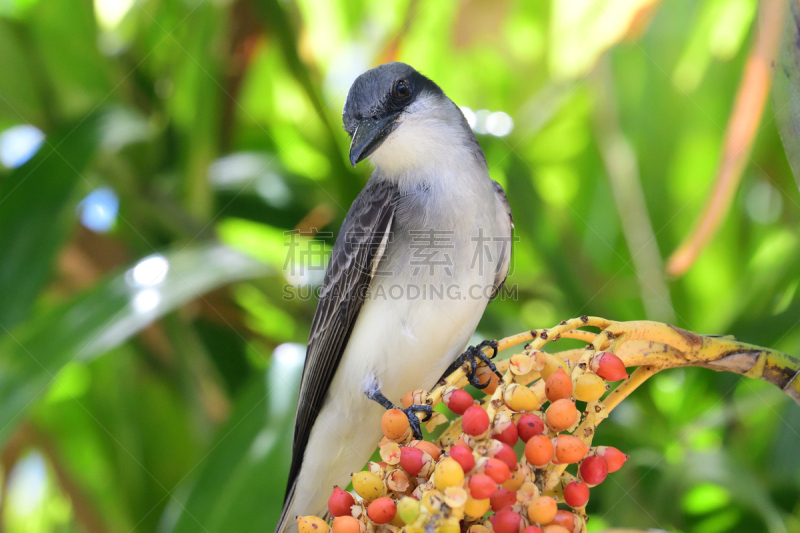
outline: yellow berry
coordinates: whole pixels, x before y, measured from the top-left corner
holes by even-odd
[[[439,512],[441,508],[443,501],[443,495],[437,490],[429,490],[424,496],[421,502],[423,506],[427,509],[430,514],[434,514]]]
[[[298,524],[299,533],[326,533],[330,529],[326,521],[314,516],[298,516],[296,520]]]
[[[490,499],[474,499],[470,497],[467,501],[464,507],[464,511],[466,516],[471,519],[474,520],[481,517],[487,513],[490,507]]]
[[[529,388],[525,386],[517,384],[511,384],[505,389],[503,396],[504,403],[513,411],[522,412],[520,411],[530,412],[537,410],[540,406],[539,400],[535,393]]]
[[[405,524],[409,525],[415,522],[420,512],[420,502],[414,498],[408,497],[404,497],[397,502],[397,514]]]
[[[608,389],[605,381],[595,373],[588,372],[577,378],[574,389],[574,396],[577,400],[587,402],[593,402],[599,400]]]
[[[453,518],[449,518],[443,520],[436,528],[436,533],[461,533],[460,523],[458,519]]]
[[[560,368],[564,370],[569,375],[569,369],[567,365],[563,360],[556,356],[545,352],[545,356],[546,360],[544,367],[541,371],[541,375],[544,380],[548,379],[550,375]]]
[[[504,488],[510,491],[515,492],[522,486],[525,481],[525,473],[521,467],[519,467],[511,472],[511,477],[507,481],[502,484]]]
[[[464,473],[460,464],[449,456],[437,464],[434,473],[434,484],[436,488],[441,491],[448,487],[459,486],[463,483],[464,477]]]
[[[353,488],[357,494],[366,500],[371,501],[376,499],[384,494],[385,488],[383,481],[378,475],[368,471],[364,471],[353,474],[352,479]]]

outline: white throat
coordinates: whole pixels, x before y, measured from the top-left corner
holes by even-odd
[[[443,174],[447,176],[473,176],[481,168],[485,174],[482,158],[477,157],[474,141],[458,107],[445,97],[429,96],[419,98],[400,115],[397,127],[368,158],[383,177],[397,182],[401,187],[408,186],[412,187],[421,180],[429,180],[432,174]]]

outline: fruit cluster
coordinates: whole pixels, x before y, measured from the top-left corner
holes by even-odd
[[[443,404],[458,417],[435,442],[414,440],[407,417],[400,409],[387,410],[380,423],[384,437],[379,446],[381,461],[368,463],[366,470],[352,475],[353,494],[336,487],[330,497],[328,509],[333,525],[317,517],[297,517],[301,533],[326,533],[331,526],[334,533],[396,532],[403,528],[406,533],[462,533],[574,533],[586,531],[585,507],[590,497],[590,488],[603,482],[608,474],[620,469],[628,457],[614,447],[590,447],[594,426],[604,415],[600,400],[609,389],[607,383],[629,378],[623,361],[611,352],[575,350],[553,354],[537,349],[547,341],[547,330],[533,331],[538,341],[527,345],[525,350],[498,364],[505,372],[502,380],[486,366],[479,366],[477,374],[487,396],[479,403],[463,387],[468,383],[463,371],[430,392],[413,390],[403,400],[404,406]],[[570,327],[585,325],[561,323],[559,328],[565,337],[582,338],[590,332],[576,331],[570,336]],[[425,427],[430,432],[448,418],[436,411]],[[575,464],[572,474],[566,469]]]

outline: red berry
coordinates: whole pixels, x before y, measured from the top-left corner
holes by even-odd
[[[498,512],[515,504],[517,495],[515,491],[511,491],[501,486],[490,498],[491,507],[493,511]]]
[[[459,415],[463,415],[467,409],[474,405],[474,401],[471,395],[467,392],[461,389],[457,389],[451,393],[448,399],[447,404],[448,408],[454,413]]]
[[[602,352],[595,355],[591,363],[592,370],[605,380],[613,382],[628,378],[628,374],[625,366],[621,359],[613,353],[607,352]]]
[[[450,457],[451,457],[459,463],[465,473],[469,473],[475,466],[476,462],[471,450],[467,447],[462,445],[453,445],[449,450]]]
[[[334,517],[343,516],[350,516],[351,512],[351,506],[355,504],[354,498],[350,493],[343,490],[336,485],[328,501],[328,507],[330,515]]]
[[[618,471],[624,464],[628,460],[629,456],[613,447],[602,446],[597,448],[597,455],[603,457],[606,461],[608,465],[608,472],[611,473]]]
[[[497,483],[501,484],[505,483],[511,476],[510,469],[506,463],[496,458],[489,458],[484,468],[484,473]]]
[[[516,444],[519,437],[517,426],[512,422],[508,427],[501,432],[492,436],[492,438],[504,443],[513,448]]]
[[[397,506],[391,498],[387,497],[381,497],[370,503],[367,512],[370,519],[377,524],[385,524],[391,521],[395,517],[397,510]]]
[[[497,484],[493,479],[486,475],[480,474],[475,474],[470,477],[469,482],[469,491],[473,499],[482,500],[491,497],[497,490]]]
[[[544,424],[540,417],[534,414],[524,414],[519,419],[517,425],[518,433],[523,442],[527,442],[531,437],[542,434],[544,431]]]
[[[543,531],[540,527],[533,525],[531,525],[522,530],[522,533],[543,533]]]
[[[401,447],[401,454],[400,463],[402,468],[411,476],[417,476],[424,464],[423,453],[421,449],[410,447]]]
[[[505,509],[490,517],[490,521],[493,527],[494,533],[519,533],[522,518],[519,514],[507,509]]]
[[[464,412],[462,419],[462,426],[464,433],[474,436],[481,435],[488,430],[490,422],[489,417],[485,410],[478,405],[473,405]]]
[[[494,454],[494,458],[498,459],[504,462],[508,467],[510,472],[517,468],[517,458],[516,454],[512,448],[508,444],[502,443],[502,447]]]
[[[587,484],[579,480],[574,480],[567,484],[564,489],[564,499],[567,505],[573,508],[583,508],[589,500],[590,492]]]
[[[595,455],[590,455],[581,462],[579,468],[580,477],[590,486],[595,486],[603,482],[608,474],[609,468],[607,461],[602,457]]]

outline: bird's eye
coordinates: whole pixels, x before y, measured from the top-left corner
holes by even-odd
[[[410,94],[410,88],[405,80],[401,80],[396,83],[395,88],[395,94],[401,98],[407,98]]]

